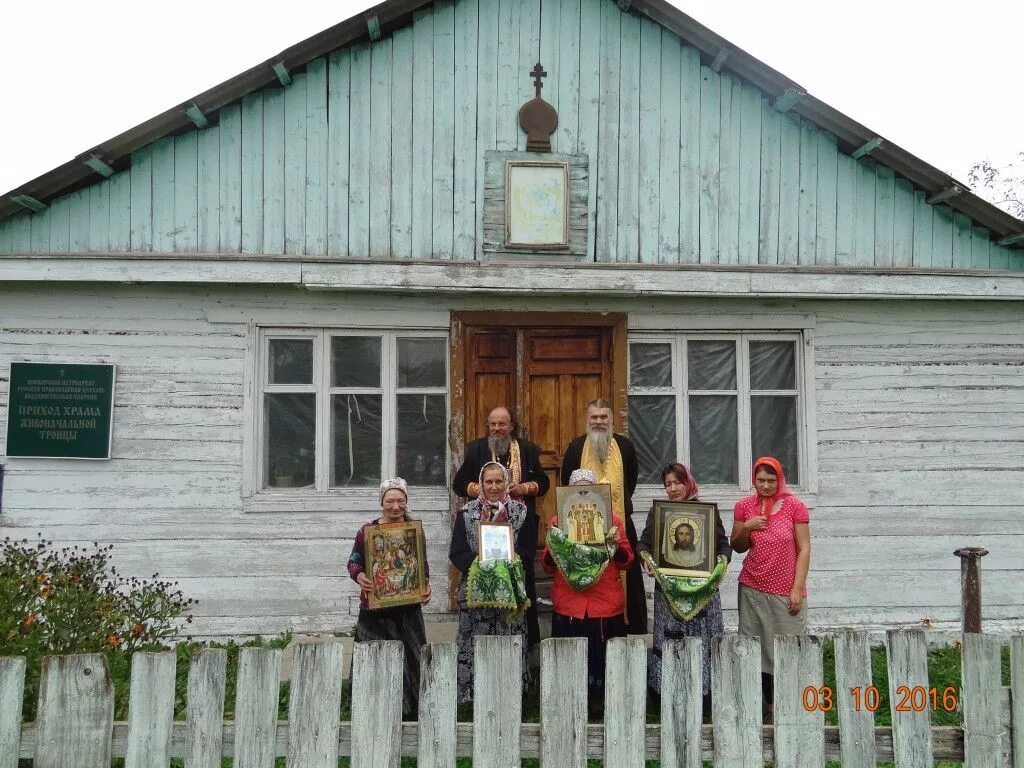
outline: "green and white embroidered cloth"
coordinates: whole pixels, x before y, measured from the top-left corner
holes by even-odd
[[[517,556],[515,560],[494,560],[486,561],[474,560],[468,572],[466,596],[468,608],[490,608],[507,609],[506,622],[513,625],[522,615],[531,604],[526,594],[524,570],[522,562]]]
[[[716,565],[709,578],[698,578],[671,576],[661,572],[649,552],[643,551],[641,555],[651,568],[657,583],[661,588],[666,602],[673,616],[680,621],[689,621],[704,609],[713,599],[721,580],[727,571],[728,561],[724,556],[719,555]]]

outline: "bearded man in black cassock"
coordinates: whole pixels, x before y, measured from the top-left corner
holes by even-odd
[[[637,552],[637,534],[632,518],[632,496],[637,485],[639,468],[635,448],[627,437],[614,433],[612,427],[612,406],[607,400],[599,399],[587,404],[587,433],[574,439],[566,449],[561,468],[561,484],[568,487],[571,473],[580,468],[592,470],[601,484],[611,485],[613,509],[625,522],[627,539]],[[625,580],[626,609],[625,616],[628,634],[647,634],[647,605],[640,558],[636,557],[626,573]]]
[[[536,498],[548,492],[550,482],[540,464],[540,448],[532,442],[516,437],[518,426],[509,409],[499,405],[488,414],[488,436],[474,440],[466,445],[463,463],[458,470],[453,481],[453,491],[459,496],[471,499],[477,498],[480,492],[478,481],[480,472],[484,464],[495,460],[507,468],[512,478],[508,490],[510,496],[526,505],[529,513],[519,533],[526,583],[526,590],[531,603],[526,615],[528,642],[531,646],[539,642],[539,627],[537,614],[534,563],[538,536],[539,520],[536,510]]]

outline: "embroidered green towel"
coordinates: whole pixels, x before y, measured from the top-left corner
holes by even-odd
[[[614,551],[613,547],[579,544],[571,541],[565,532],[556,526],[551,526],[547,534],[547,546],[557,567],[573,590],[582,592],[596,583],[608,566]]]
[[[698,614],[711,602],[728,567],[728,560],[723,556],[718,557],[716,565],[709,578],[697,578],[670,576],[661,572],[649,552],[644,551],[640,554],[650,567],[672,614],[678,621],[688,621]]]
[[[492,608],[507,609],[506,623],[513,624],[523,615],[530,604],[526,594],[524,571],[522,561],[517,557],[512,561],[505,560],[473,561],[468,572],[466,598],[468,608]]]

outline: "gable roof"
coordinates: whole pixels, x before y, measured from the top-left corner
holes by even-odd
[[[43,203],[101,180],[104,176],[92,168],[105,165],[116,171],[129,166],[131,154],[156,140],[196,127],[188,112],[197,108],[202,115],[211,115],[244,96],[281,79],[316,58],[353,43],[382,36],[409,22],[413,11],[432,4],[433,0],[387,0],[288,48],[281,53],[107,141],[0,197],[0,222],[27,207],[16,201],[23,196]],[[850,153],[869,145],[872,160],[889,167],[931,196],[941,195],[943,203],[969,216],[975,223],[991,230],[1004,244],[1024,249],[1024,222],[979,197],[948,174],[917,157],[808,93],[804,88],[703,25],[665,0],[616,0],[622,10],[642,14],[680,37],[716,64],[775,99],[793,102],[788,108],[837,137],[840,150]]]

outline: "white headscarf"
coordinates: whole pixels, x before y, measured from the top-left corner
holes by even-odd
[[[398,490],[402,492],[408,502],[408,493],[406,481],[403,478],[397,477],[386,480],[381,483],[379,493],[379,502],[382,506],[384,495],[390,490]]]

